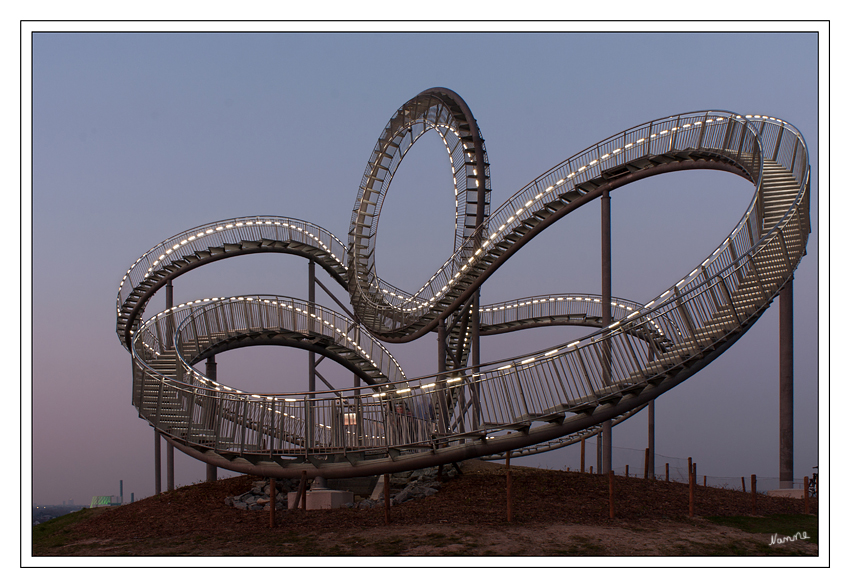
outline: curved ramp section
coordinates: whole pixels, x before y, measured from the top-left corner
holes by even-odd
[[[192,301],[164,311],[147,320],[133,340],[134,374],[133,402],[142,417],[173,438],[207,444],[219,451],[240,453],[258,450],[263,444],[264,434],[281,442],[276,449],[281,450],[290,445],[300,450],[321,438],[330,427],[323,424],[332,421],[326,415],[309,413],[313,403],[296,400],[302,395],[262,395],[243,391],[218,382],[197,371],[194,366],[208,357],[228,350],[258,345],[280,345],[306,349],[328,357],[384,391],[393,389],[391,382],[403,379],[405,375],[398,363],[382,344],[345,316],[309,302],[287,297],[255,295]],[[318,434],[304,425],[312,420],[317,420]],[[282,425],[270,430],[273,412]],[[340,411],[349,404],[338,397]]]
[[[305,221],[280,217],[255,216],[237,218],[204,225],[183,232],[157,244],[133,263],[120,282],[117,298],[117,333],[125,347],[129,349],[133,333],[137,331],[148,300],[171,279],[208,263],[227,258],[251,253],[280,252],[307,257],[322,266],[339,283],[346,287],[345,275],[347,270],[345,247],[339,239],[321,227]]]
[[[742,175],[755,185],[753,201],[730,235],[688,273],[648,303],[618,308],[612,323],[587,336],[531,354],[418,378],[376,377],[364,388],[292,395],[229,394],[206,412],[198,409],[206,397],[215,398],[186,367],[214,350],[265,337],[294,341],[298,324],[264,323],[258,331],[246,322],[236,337],[220,337],[214,328],[196,328],[201,313],[172,311],[176,324],[156,317],[142,326],[140,318],[148,293],[182,270],[173,247],[235,228],[220,224],[164,242],[139,259],[123,281],[118,301],[119,333],[134,353],[134,381],[150,379],[157,393],[139,399],[139,406],[153,398],[160,431],[166,407],[181,406],[168,433],[183,451],[213,465],[260,475],[346,477],[405,470],[525,448],[539,450],[576,441],[607,419],[622,420],[703,368],[730,347],[757,320],[792,275],[804,254],[809,231],[809,163],[805,141],[793,126],[776,118],[707,111],[671,116],[629,129],[594,145],[535,179],[485,220],[483,214],[451,257],[416,294],[401,293],[380,281],[369,258],[381,207],[362,208],[371,193],[385,196],[391,173],[380,178],[381,166],[392,172],[428,123],[445,137],[456,136],[467,159],[466,136],[462,125],[435,116],[443,107],[460,120],[455,110],[416,98],[392,119],[376,149],[355,206],[348,255],[334,252],[339,243],[315,229],[309,238],[292,235],[281,249],[296,245],[304,256],[323,256],[331,275],[345,276],[356,316],[375,339],[404,342],[431,331],[440,320],[466,313],[471,295],[501,264],[549,225],[609,190],[660,173],[696,169],[719,169]],[[517,301],[487,311],[504,315],[488,323],[495,331],[575,320],[593,324],[597,316],[584,299],[585,310],[557,310],[558,300]],[[271,310],[270,302],[250,301],[251,312]],[[319,331],[308,328],[311,345],[320,345]],[[485,154],[473,145],[477,166]],[[240,239],[239,248],[256,243],[257,239]],[[336,332],[326,332],[324,342],[328,345]],[[203,252],[220,246],[204,244]],[[373,353],[357,361],[373,361]]]

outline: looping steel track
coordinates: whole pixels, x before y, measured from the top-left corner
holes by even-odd
[[[582,151],[530,182],[496,211],[490,212],[490,173],[483,139],[468,105],[453,91],[434,87],[409,100],[392,116],[371,153],[353,211],[347,244],[310,222],[280,217],[244,217],[196,227],[159,243],[136,261],[121,280],[116,306],[118,338],[133,356],[133,402],[141,416],[186,454],[225,469],[274,477],[350,477],[405,470],[513,451],[531,453],[560,447],[595,433],[605,420],[621,421],[712,362],[747,331],[791,278],[804,253],[809,232],[809,160],[804,138],[791,124],[773,117],[704,110],[659,119],[625,130]],[[552,324],[575,324],[596,327],[587,337],[488,365],[467,366],[470,332],[470,300],[481,285],[511,256],[553,223],[610,190],[659,173],[714,168],[743,176],[755,186],[750,207],[725,240],[684,277],[647,304],[612,299],[612,323],[603,327],[600,296],[581,294],[546,295],[482,307],[481,335]],[[455,252],[417,292],[407,293],[380,280],[374,262],[379,215],[396,169],[418,138],[433,130],[443,139],[455,184],[456,214]],[[308,302],[278,296],[250,295],[189,301],[142,320],[147,302],[169,281],[200,266],[234,256],[263,252],[294,254],[315,261],[348,291],[355,320]],[[322,354],[357,374],[367,384],[360,388],[295,394],[258,395],[232,388],[195,370],[194,365],[217,353],[251,345],[289,345]],[[433,330],[445,320],[455,363],[449,372],[409,378],[381,342],[408,342]]]

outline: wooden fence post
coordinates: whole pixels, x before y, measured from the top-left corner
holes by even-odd
[[[307,481],[307,475],[306,471],[302,471],[302,476],[301,483],[299,489],[301,496],[301,506],[302,510],[306,512],[307,508],[306,503]]]
[[[689,516],[692,517],[694,516],[694,509],[695,487],[695,477],[692,472],[689,476]]]
[[[385,524],[389,525],[391,523],[390,508],[390,487],[389,474],[385,472],[384,477],[384,491],[385,513]]]
[[[645,449],[644,471],[644,478],[648,480],[649,466],[649,448]]]
[[[704,487],[708,486],[707,485],[707,476],[704,475]]]
[[[612,519],[614,518],[614,473],[613,469],[609,469],[609,518]]]
[[[751,481],[752,503],[752,514],[755,515],[756,513],[756,483],[757,481],[755,473],[751,477]]]
[[[510,457],[512,451],[508,450],[506,458],[506,489],[507,511],[507,520],[509,523],[512,522],[512,505],[511,484]]]
[[[270,478],[270,486],[269,490],[270,502],[270,528],[275,528],[276,501],[276,482],[274,478]]]
[[[808,489],[809,481],[807,475],[804,479],[804,487],[803,485],[804,493],[804,514],[809,514],[809,494]]]
[[[626,464],[625,469],[625,477],[629,478],[629,466],[630,465]]]
[[[665,463],[665,481],[669,482],[669,463]]]
[[[744,476],[741,477],[742,483],[742,490],[745,494],[746,493],[745,478]]]

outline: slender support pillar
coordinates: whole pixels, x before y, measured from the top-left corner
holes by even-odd
[[[580,445],[580,469],[581,473],[585,473],[585,439],[582,437]]]
[[[161,435],[159,431],[155,429],[154,446],[154,457],[155,479],[155,494],[160,494],[162,490],[161,489]]]
[[[205,421],[207,427],[212,429],[216,426],[214,420],[217,413],[217,400],[209,399],[207,410],[208,412]],[[207,358],[205,366],[205,374],[207,378],[216,381],[217,379],[217,365],[214,355]],[[206,464],[206,482],[212,482],[217,480],[217,467],[210,464]]]
[[[602,469],[603,440],[603,434],[598,432],[596,441],[597,449],[597,462],[596,467],[597,469],[597,473],[601,473]]]
[[[647,461],[648,479],[655,479],[655,464],[654,460],[655,450],[655,400],[653,399],[648,404],[648,442],[647,446],[648,450]]]
[[[166,443],[166,459],[167,463],[166,467],[167,471],[166,473],[167,477],[167,490],[170,491],[174,490],[174,446],[170,443]]]
[[[308,264],[308,308],[309,312],[315,314],[315,262],[310,260]],[[315,352],[309,352],[308,381],[309,391],[315,392],[316,388]]]
[[[446,334],[445,321],[441,320],[439,323],[437,332],[438,344],[438,363],[437,370],[441,373],[446,370],[446,353],[445,342]]]
[[[171,349],[174,331],[174,319],[173,315],[170,315],[166,323],[166,348]],[[166,309],[170,309],[174,306],[173,297],[173,285],[172,280],[168,279],[166,286]]]
[[[355,388],[354,394],[356,411],[355,416],[355,430],[356,442],[359,447],[365,445],[363,433],[363,412],[361,394],[359,388],[361,385],[361,378],[356,374],[354,374],[353,384]],[[358,322],[354,330],[354,337],[355,341],[359,346],[360,340],[359,336],[360,332],[360,327]]]
[[[480,349],[480,289],[475,292],[472,307],[471,325],[472,361],[473,366],[477,366],[481,364]],[[471,385],[471,389],[473,408],[472,429],[477,430],[480,422],[480,395],[479,385],[477,380]],[[478,368],[474,367],[472,373],[478,373]]]
[[[601,198],[602,219],[601,226],[602,237],[601,242],[602,257],[601,261],[602,301],[602,326],[608,326],[611,322],[611,233],[610,198],[609,190],[605,190]],[[606,474],[612,469],[612,424],[610,419],[603,423],[603,442],[602,473]],[[612,380],[611,369],[611,353],[610,344],[606,341],[603,348],[604,358],[603,372],[606,386],[611,384]]]
[[[445,384],[439,384],[436,389],[438,407],[437,405],[439,427],[441,432],[446,433],[449,425],[448,420],[447,402],[445,396]],[[446,372],[446,359],[447,359],[445,342],[446,336],[446,326],[444,320],[440,320],[437,331],[438,347],[438,364],[437,368],[439,373]]]
[[[606,473],[611,470],[612,466],[612,424],[611,420],[608,420],[603,423],[603,431],[602,435],[603,439],[602,447],[603,451],[602,460],[602,473]]]
[[[174,448],[170,443],[166,443],[166,466],[167,488],[170,491],[174,489],[174,467],[173,463],[174,455]],[[173,341],[174,327],[174,319],[173,315],[169,315],[166,325],[167,325],[166,331],[167,337],[166,348],[171,350]],[[173,297],[173,285],[172,280],[168,280],[166,286],[166,309],[170,309],[174,306]]]
[[[308,390],[312,393],[308,397],[305,407],[306,423],[306,450],[309,451],[313,445],[314,423],[315,418],[312,401],[315,397],[316,383],[316,369],[315,353],[311,351],[308,355]],[[308,264],[308,310],[311,314],[315,314],[315,262],[310,260]]]
[[[780,322],[779,326],[780,352],[779,429],[779,465],[780,489],[789,489],[793,487],[793,451],[794,447],[793,430],[793,358],[793,278],[786,283],[780,293]]]

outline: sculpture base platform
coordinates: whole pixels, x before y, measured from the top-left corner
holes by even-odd
[[[346,504],[354,501],[354,496],[353,492],[340,490],[319,489],[306,491],[306,510],[319,510],[339,508]],[[294,508],[297,492],[289,492],[287,496],[288,509]]]

